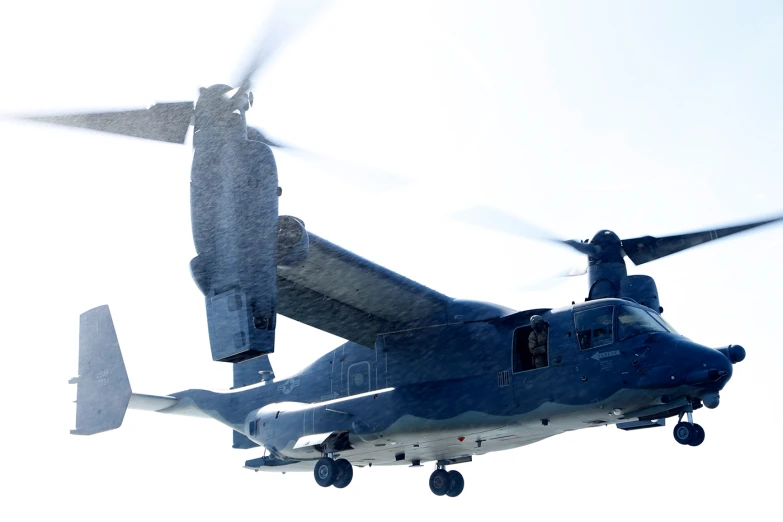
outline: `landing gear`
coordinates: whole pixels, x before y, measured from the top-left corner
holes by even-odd
[[[695,432],[695,436],[693,440],[688,444],[691,446],[698,446],[704,441],[705,437],[705,433],[702,427],[698,424],[694,424]]]
[[[455,497],[462,493],[464,486],[464,479],[458,471],[447,471],[441,467],[434,471],[430,477],[429,482],[430,489],[435,495],[440,496],[446,495],[450,497]]]
[[[325,456],[317,461],[314,470],[314,476],[317,484],[323,487],[328,487],[334,484],[338,473],[336,464],[334,460]]]
[[[703,428],[698,424],[693,424],[692,409],[685,412],[688,418],[687,422],[683,422],[682,418],[684,414],[680,414],[678,424],[675,426],[673,434],[676,441],[683,445],[698,446],[705,440],[705,433]]]
[[[675,439],[679,444],[685,445],[689,445],[694,438],[695,440],[696,434],[695,426],[693,424],[686,422],[680,422],[675,426],[673,434]]]
[[[429,485],[431,490],[435,495],[440,496],[445,495],[450,487],[450,479],[446,470],[438,468],[432,473],[429,480]]]
[[[319,486],[326,487],[333,486],[341,489],[346,487],[351,483],[353,475],[353,469],[351,463],[345,459],[334,460],[330,457],[323,457],[316,462],[314,469],[314,477]]]
[[[457,471],[452,470],[448,472],[448,474],[451,481],[450,487],[446,494],[450,497],[455,497],[461,494],[464,488],[464,479],[462,475]]]
[[[349,461],[345,459],[339,459],[335,461],[335,463],[338,472],[333,484],[333,486],[339,489],[345,488],[347,486],[351,483],[353,475],[353,467]]]

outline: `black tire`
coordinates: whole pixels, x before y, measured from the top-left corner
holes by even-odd
[[[675,440],[680,444],[685,445],[689,445],[695,436],[696,430],[693,424],[686,422],[679,422],[675,427],[673,433]]]
[[[337,459],[335,463],[337,470],[337,474],[333,484],[334,487],[340,489],[344,488],[351,483],[353,475],[353,469],[351,463],[345,459]]]
[[[450,486],[446,494],[450,497],[456,497],[461,494],[464,488],[464,479],[462,475],[457,471],[453,470],[448,472],[450,480]]]
[[[688,444],[693,447],[698,446],[704,442],[705,437],[705,433],[703,428],[698,424],[694,424],[694,435],[693,439]]]
[[[337,467],[333,459],[325,458],[321,458],[316,463],[314,470],[314,476],[317,483],[323,487],[328,487],[333,484],[337,476]]]
[[[444,496],[450,488],[451,484],[451,480],[447,471],[442,469],[437,469],[430,475],[429,484],[431,490],[436,496]]]

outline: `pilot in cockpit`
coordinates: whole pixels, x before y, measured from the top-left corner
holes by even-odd
[[[532,330],[528,339],[529,349],[533,359],[534,368],[542,368],[548,366],[547,349],[547,341],[549,324],[539,315],[533,315],[530,319],[530,323]]]

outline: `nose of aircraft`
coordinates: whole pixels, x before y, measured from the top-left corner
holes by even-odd
[[[731,346],[726,352],[702,346],[685,340],[679,344],[677,349],[681,360],[688,369],[685,374],[685,382],[691,385],[702,386],[712,391],[717,391],[723,388],[733,374],[733,361],[740,362],[744,357],[745,353],[743,348],[738,346]]]

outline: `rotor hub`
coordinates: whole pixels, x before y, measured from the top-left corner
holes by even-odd
[[[590,264],[613,262],[620,263],[624,263],[622,247],[622,243],[619,237],[612,230],[599,230],[588,243],[599,247],[596,254],[589,255],[589,260]]]
[[[248,93],[224,84],[218,84],[199,90],[200,94],[195,106],[194,141],[204,129],[214,129],[219,131],[221,135],[244,139],[247,137],[247,127],[245,113],[250,107],[250,98]]]

